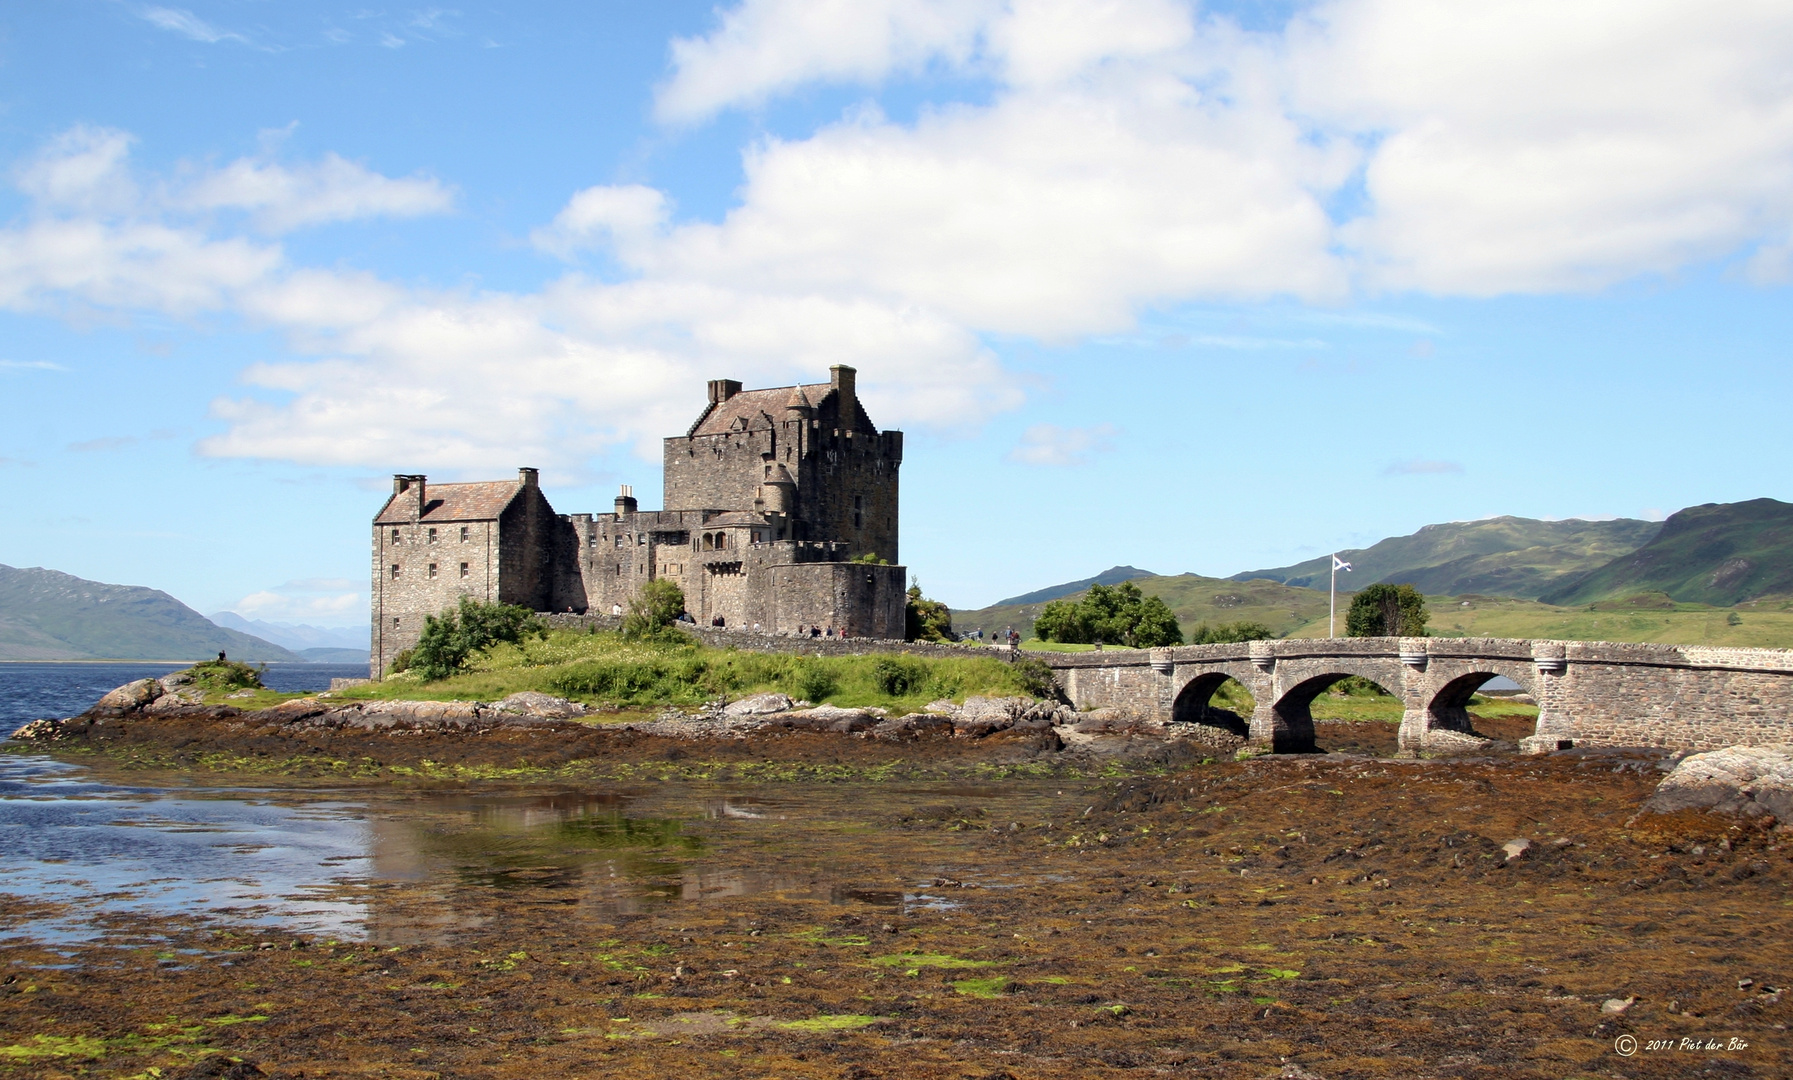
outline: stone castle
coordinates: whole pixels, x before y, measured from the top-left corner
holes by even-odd
[[[393,494],[373,520],[371,674],[380,678],[397,654],[417,642],[425,618],[453,606],[464,595],[552,612],[609,614],[624,609],[645,582],[662,578],[678,583],[696,622],[799,635],[813,626],[854,637],[903,638],[906,569],[898,564],[898,472],[902,459],[903,433],[876,430],[856,396],[854,368],[835,365],[828,383],[747,391],[735,380],[711,380],[708,405],[685,434],[663,440],[664,510],[641,511],[627,486],[617,498],[613,514],[557,514],[539,487],[537,469],[523,468],[516,480],[429,485],[424,475],[395,475]]]

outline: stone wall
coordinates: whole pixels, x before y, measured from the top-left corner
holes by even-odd
[[[414,522],[374,527],[372,549],[372,633],[370,645],[370,674],[377,679],[400,651],[414,646],[422,631],[425,617],[455,605],[464,594],[484,600],[496,599],[500,581],[501,539],[498,521],[478,521],[425,525]],[[464,527],[468,539],[460,539]]]
[[[1493,675],[1509,677],[1535,698],[1541,707],[1537,730],[1524,747],[1537,752],[1567,746],[1645,746],[1692,749],[1793,742],[1793,652],[1591,642],[1421,638],[1364,638],[1356,639],[1302,639],[1138,651],[1116,650],[1047,656],[1067,694],[1079,708],[1120,707],[1161,719],[1205,723],[1207,700],[1227,677],[1239,680],[1257,701],[1249,726],[1250,742],[1275,750],[1305,750],[1314,745],[1310,702],[1336,680],[1353,674],[1377,683],[1403,701],[1400,743],[1404,750],[1450,752],[1478,745],[1464,736],[1470,725],[1465,707],[1473,691]]]

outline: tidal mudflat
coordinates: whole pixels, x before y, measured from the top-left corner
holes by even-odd
[[[137,835],[138,883],[92,879],[108,860],[10,847],[1,951],[0,1067],[20,1076],[544,1077],[1050,1077],[1160,1074],[1232,1077],[1778,1076],[1788,1059],[1793,926],[1788,833],[1707,813],[1637,816],[1660,775],[1655,758],[1616,752],[1418,762],[1341,753],[1220,762],[1182,761],[1060,773],[957,740],[889,746],[831,734],[795,734],[718,754],[701,742],[617,741],[603,775],[474,780],[253,773],[79,754],[35,772],[17,760],[5,803],[20,813],[80,802],[92,827]],[[1338,744],[1373,750],[1380,728],[1332,732]]]

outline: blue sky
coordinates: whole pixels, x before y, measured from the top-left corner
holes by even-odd
[[[606,509],[619,482],[658,505],[658,440],[691,422],[709,377],[780,386],[853,363],[875,422],[907,431],[901,554],[931,595],[968,607],[1119,564],[1217,575],[1292,562],[1439,521],[1491,516],[1660,516],[1688,504],[1793,495],[1787,473],[1793,181],[1793,9],[1769,5],[1334,0],[1317,4],[1153,0],[763,0],[432,7],[234,0],[173,4],[64,0],[0,13],[0,562],[164,588],[198,609],[336,626],[365,620],[367,525],[395,471],[471,480],[536,465],[561,512]]]

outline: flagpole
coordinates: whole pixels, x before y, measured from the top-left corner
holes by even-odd
[[[1336,594],[1336,578],[1338,567],[1338,561],[1336,552],[1331,555],[1331,587],[1329,593],[1329,639],[1335,638]]]

